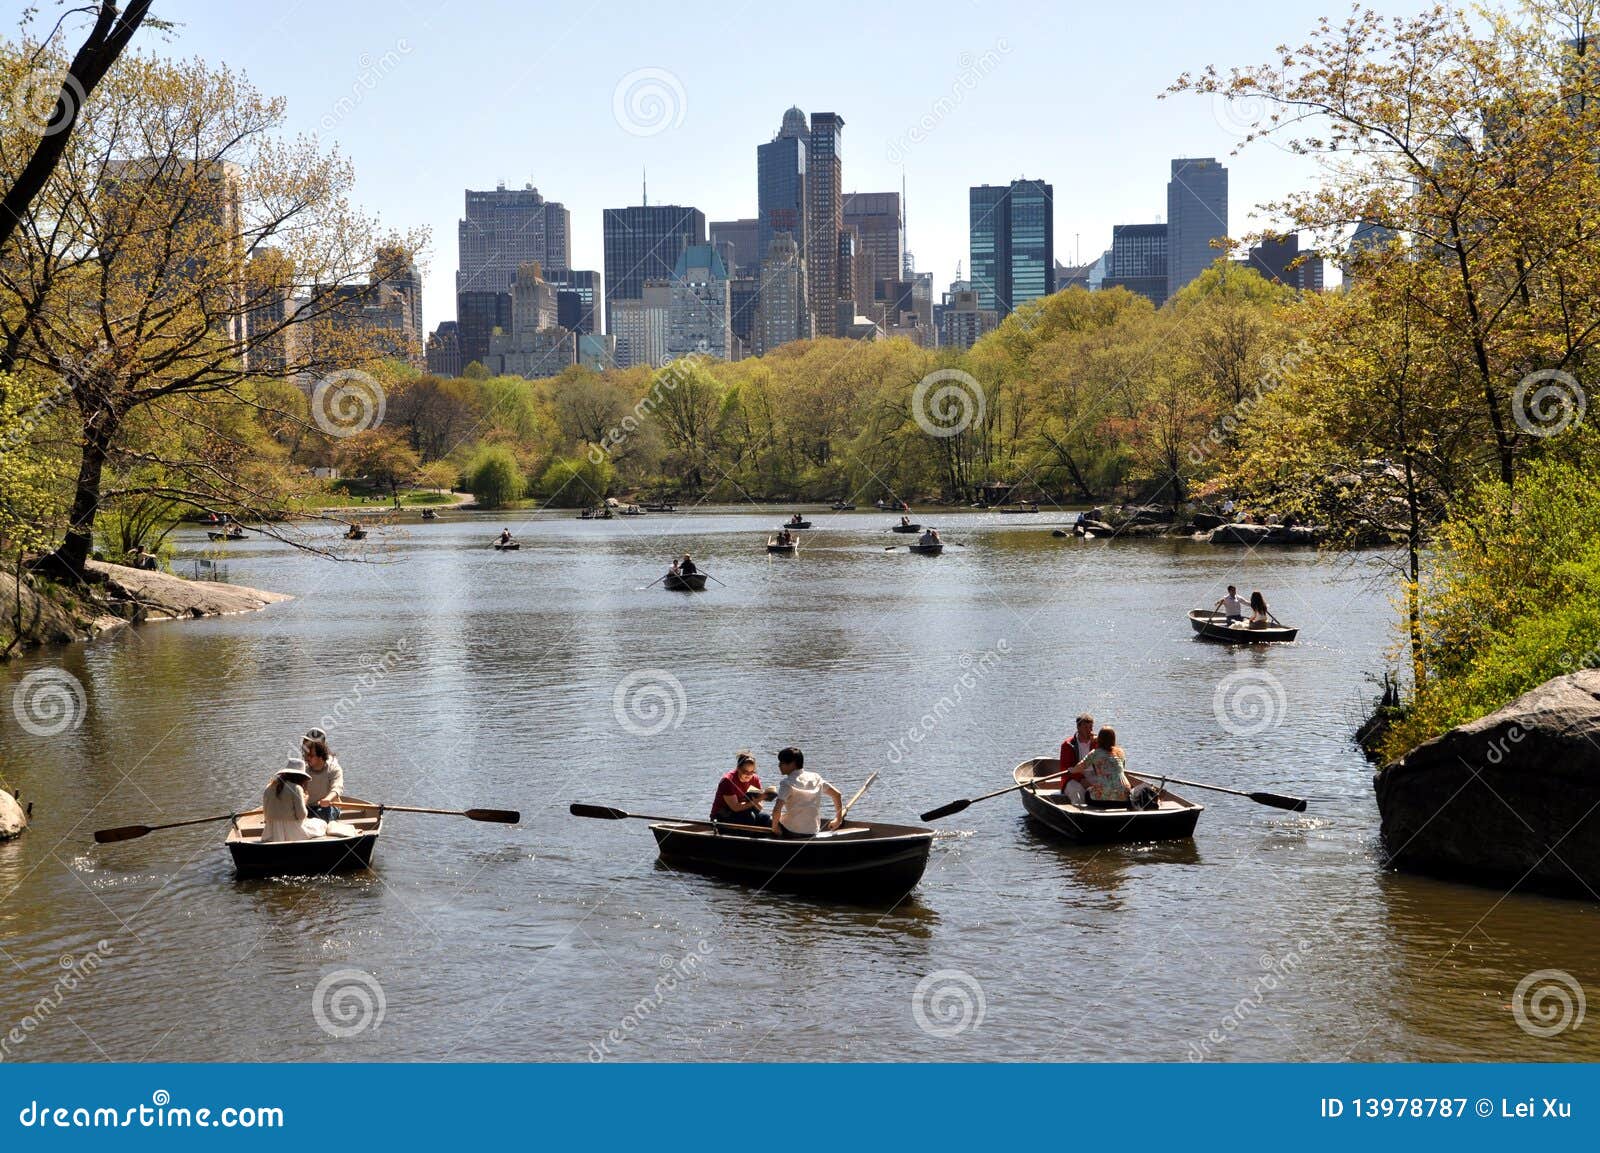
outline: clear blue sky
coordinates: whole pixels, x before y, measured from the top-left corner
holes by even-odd
[[[290,128],[321,133],[355,160],[360,202],[397,227],[428,226],[434,239],[424,261],[426,325],[452,317],[456,235],[464,188],[531,183],[572,211],[574,267],[601,269],[601,209],[638,203],[641,168],[648,168],[651,202],[693,204],[715,220],[756,214],[755,147],[773,135],[787,106],[843,115],[845,190],[888,191],[908,182],[908,245],[942,291],[967,255],[967,187],[1027,175],[1054,183],[1057,258],[1070,263],[1077,234],[1086,260],[1109,245],[1112,224],[1162,219],[1170,157],[1227,155],[1238,142],[1227,112],[1198,97],[1155,99],[1186,68],[1269,61],[1279,43],[1302,43],[1318,14],[1344,11],[1334,0],[1230,0],[1225,4],[1075,5],[997,0],[930,0],[913,4],[713,2],[641,3],[623,0],[517,3],[506,0],[285,0],[245,5],[208,0],[157,0],[155,12],[180,25],[159,51],[223,61],[244,71],[265,92],[287,97]],[[1308,162],[1258,143],[1231,160],[1231,231],[1238,236],[1264,225],[1251,210],[1312,178]],[[670,105],[663,129],[647,135],[627,131],[614,114],[619,81],[646,68]],[[931,110],[955,92],[964,73],[973,83],[943,117]],[[930,114],[938,121],[923,139],[909,141],[911,127]]]

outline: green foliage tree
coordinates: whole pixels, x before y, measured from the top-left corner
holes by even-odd
[[[507,447],[492,444],[483,448],[476,454],[468,468],[467,485],[480,507],[491,509],[503,507],[523,496],[526,483],[515,457]]]

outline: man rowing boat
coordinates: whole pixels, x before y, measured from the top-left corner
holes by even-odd
[[[336,804],[341,798],[344,785],[342,767],[329,748],[325,731],[320,728],[310,728],[302,740],[302,754],[309,776],[306,786],[308,816],[331,822],[339,819],[340,812]]]
[[[1229,624],[1245,618],[1248,606],[1245,600],[1239,597],[1236,586],[1230,584],[1227,588],[1227,595],[1219,600],[1213,608],[1222,612]]]
[[[816,836],[821,828],[821,801],[824,794],[832,800],[835,812],[834,819],[826,826],[830,831],[838,828],[844,821],[844,803],[840,791],[816,773],[804,770],[804,758],[801,749],[787,746],[778,753],[779,768],[785,774],[779,786],[771,817],[773,831],[775,835],[808,838]]]

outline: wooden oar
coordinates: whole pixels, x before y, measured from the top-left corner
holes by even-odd
[[[476,808],[461,810],[451,810],[360,802],[335,801],[332,805],[342,811],[354,810],[414,813],[436,815],[463,816],[473,821],[514,824],[520,822],[520,812],[515,810]]]
[[[846,803],[841,811],[841,825],[847,816],[849,811],[870,787],[876,778],[878,772],[874,771],[869,776],[854,796]]]
[[[614,807],[575,803],[570,803],[569,812],[574,816],[606,820],[619,820],[634,819],[667,823],[709,825],[715,828],[735,828],[742,832],[750,832],[771,834],[771,830],[763,826],[714,821],[698,818],[672,817],[630,813]]]
[[[715,581],[719,586],[728,587],[727,585],[718,578],[711,574],[705,573],[708,579]]]
[[[161,830],[207,823],[213,823],[233,819],[237,814],[229,813],[220,815],[152,826],[144,825],[134,825],[95,831],[93,837],[96,843],[109,843],[140,838],[152,832]]]
[[[1307,799],[1261,791],[1247,792],[1204,783],[1164,776],[1160,776],[1159,780],[1188,787],[1209,790],[1247,798],[1260,804],[1295,812],[1304,812],[1307,808]],[[1141,777],[1152,777],[1157,775],[1152,773],[1143,773]]]
[[[645,586],[642,586],[635,591],[645,591],[652,587],[656,584],[663,580],[668,576],[673,575],[670,570],[666,573],[664,573],[659,577]]]
[[[1036,777],[1027,782],[1021,783],[973,798],[958,800],[921,814],[920,820],[933,821],[963,811],[975,803],[1029,787],[1047,781],[1058,779],[1065,776],[1073,770],[1068,769],[1045,777]]]

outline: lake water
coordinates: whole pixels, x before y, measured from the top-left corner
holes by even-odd
[[[888,550],[890,515],[815,513],[798,558],[767,557],[762,538],[789,511],[723,510],[588,523],[557,514],[511,516],[525,549],[500,555],[485,546],[506,519],[464,515],[373,530],[361,564],[329,563],[256,538],[215,553],[198,531],[182,535],[182,565],[217,554],[232,581],[297,597],[253,616],[147,626],[97,643],[39,652],[0,669],[0,774],[36,806],[30,832],[0,849],[0,1037],[5,1060],[810,1060],[1361,1060],[1600,1059],[1600,1020],[1549,1033],[1538,1017],[1600,982],[1600,910],[1596,906],[1384,873],[1369,768],[1349,740],[1390,642],[1388,594],[1371,580],[1378,557],[1343,564],[1309,551],[1244,552],[1196,542],[1053,539],[1051,517],[925,513],[955,545],[937,559]],[[1029,828],[1014,795],[982,803],[944,822],[921,888],[893,910],[831,907],[665,870],[644,822],[587,822],[567,815],[571,800],[612,803],[637,812],[701,816],[737,748],[756,749],[765,781],[776,781],[775,749],[793,743],[847,795],[879,773],[853,816],[891,821],[1005,785],[1019,760],[1053,752],[1080,710],[1116,727],[1134,769],[1322,798],[1300,816],[1184,789],[1207,805],[1192,843],[1101,849],[1066,848]],[[392,813],[371,873],[321,880],[236,881],[217,823],[96,847],[92,830],[249,808],[304,728],[326,718],[352,794],[401,805],[519,807],[520,827]],[[1215,600],[1228,582],[1265,591],[1277,615],[1302,629],[1295,645],[1238,651],[1193,641],[1184,612]],[[76,727],[42,738],[18,724],[16,687],[40,670],[65,670],[83,687]],[[695,596],[642,588],[685,550],[724,583]]]

